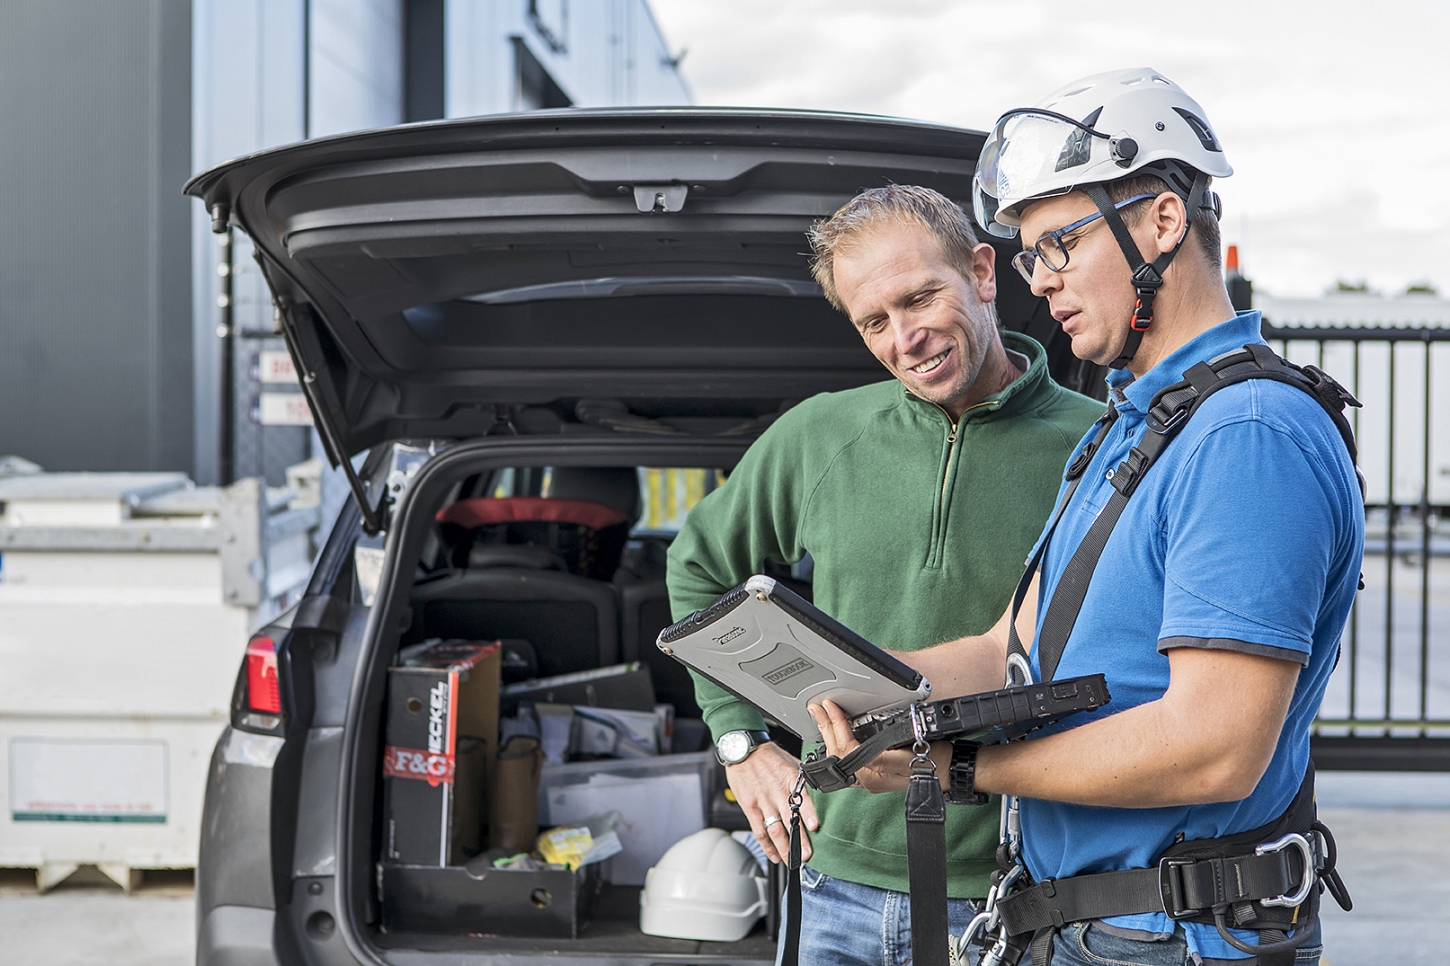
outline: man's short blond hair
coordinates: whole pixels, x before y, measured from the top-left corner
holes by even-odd
[[[834,307],[849,316],[834,282],[834,262],[837,254],[848,251],[857,240],[869,231],[887,224],[915,224],[927,230],[934,238],[947,261],[965,278],[969,278],[973,249],[980,244],[968,218],[960,206],[932,188],[908,185],[890,185],[864,190],[827,218],[815,223],[807,233],[814,255],[811,265],[812,275]]]

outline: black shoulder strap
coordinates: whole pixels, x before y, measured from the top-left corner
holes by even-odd
[[[1051,680],[1078,615],[1101,553],[1129,498],[1153,463],[1207,398],[1219,390],[1253,378],[1266,378],[1292,385],[1310,394],[1334,421],[1353,461],[1357,455],[1352,429],[1343,411],[1346,405],[1358,407],[1360,403],[1334,379],[1314,366],[1298,366],[1279,357],[1266,345],[1252,344],[1187,369],[1184,380],[1164,388],[1154,396],[1146,416],[1146,430],[1142,439],[1113,473],[1111,481],[1115,491],[1074,553],[1053,592],[1036,645],[1043,680]],[[1030,581],[1048,542],[1044,539],[1024,581]],[[1059,518],[1067,499],[1057,512]]]
[[[1014,593],[1010,609],[1007,648],[1008,655],[1007,686],[1018,686],[1028,683],[1029,673],[1027,654],[1016,629],[1017,616],[1024,601],[1033,577],[1039,568],[1050,540],[1088,466],[1119,415],[1111,400],[1106,411],[1097,422],[1097,432],[1068,465],[1065,472],[1066,487],[1061,495],[1050,522],[1033,556],[1026,561],[1024,572]]]

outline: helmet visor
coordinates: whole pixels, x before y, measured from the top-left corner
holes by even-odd
[[[1076,169],[1085,168],[1092,159],[1093,140],[1102,139],[1106,145],[1107,136],[1069,118],[1039,109],[1022,109],[1004,114],[989,136],[979,157],[973,192],[987,197],[973,199],[979,215],[996,207],[1007,207],[1029,198],[1066,192]],[[1045,192],[1041,186],[1051,186]]]
[[[1091,159],[1093,138],[1107,140],[1107,135],[1060,115],[1036,110],[1010,111],[1000,119],[985,145],[978,166],[984,189],[1000,200],[1028,197],[1032,194],[1032,187],[1045,181],[1061,181],[1064,175],[1070,177],[1073,169],[1087,165]]]

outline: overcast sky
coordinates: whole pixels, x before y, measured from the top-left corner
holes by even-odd
[[[1320,294],[1337,280],[1364,281],[1388,294],[1425,281],[1450,295],[1450,8],[1446,0],[1208,0],[1138,3],[1104,0],[650,0],[671,48],[688,50],[681,68],[699,104],[814,108],[886,114],[985,129],[1007,108],[1029,105],[1075,77],[1119,67],[1150,66],[1182,85],[1206,109],[1236,174],[1217,183],[1225,204],[1224,241],[1240,245],[1242,266],[1258,289],[1280,296]]]

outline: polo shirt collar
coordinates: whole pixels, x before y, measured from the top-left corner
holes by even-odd
[[[1236,312],[1234,317],[1202,333],[1176,350],[1143,375],[1136,378],[1126,369],[1110,371],[1106,380],[1111,395],[1120,411],[1146,412],[1154,396],[1164,388],[1183,379],[1184,372],[1194,364],[1240,348],[1247,343],[1263,343],[1261,314],[1257,309]]]

